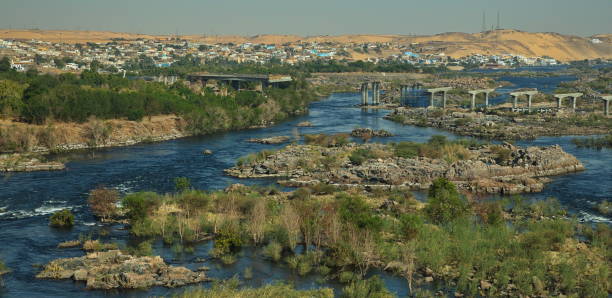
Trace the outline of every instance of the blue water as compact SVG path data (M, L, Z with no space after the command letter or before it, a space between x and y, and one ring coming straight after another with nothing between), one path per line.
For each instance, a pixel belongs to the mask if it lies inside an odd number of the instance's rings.
M233 165L238 157L264 149L279 148L284 145L264 145L245 142L248 138L278 135L292 135L296 129L300 134L348 132L357 127L366 127L389 130L395 137L372 140L384 142L408 140L422 142L437 134L455 138L451 133L435 129L401 125L381 118L388 112L381 110L363 110L354 106L360 102L360 95L355 93L341 93L312 104L309 114L268 128L240 131L208 136L188 138L166 142L68 154L54 158L69 158L66 171L54 172L15 173L0 176L0 258L15 271L5 277L5 287L0 290L0 296L13 297L120 296L139 297L177 293L184 289L155 288L148 291L132 291L110 292L84 290L84 284L70 281L56 281L36 280L34 276L38 269L32 264L44 264L56 258L82 255L81 251L74 249L56 249L58 242L78 239L79 234L87 234L105 227L113 232L104 239L121 243L131 240L128 233L119 226L99 226L85 205L88 191L100 185L116 188L125 193L143 190L162 192L173 192L173 178L180 176L188 177L197 189L221 189L233 183L272 185L273 180L257 179L241 180L223 175L223 170ZM582 220L609 223L611 219L594 211L595 205L603 200L611 200L612 188L612 152L608 149L600 150L580 149L571 144L571 137L553 137L521 142L520 145L543 145L560 144L566 151L577 156L588 169L584 172L556 177L541 193L528 195L535 199L554 196ZM254 278L244 282L248 285L257 286L277 280L289 280L299 288L310 288L324 286L340 289L342 285L332 282L319 283L318 276L299 277L283 266L271 263L247 249L237 264L227 266L211 261L196 264L195 259L207 256L210 242L197 246L193 254L175 255L169 248L158 242L154 245L155 252L174 265L188 266L193 269L205 265L211 268L209 276L219 278L226 278L239 274L247 267L253 267ZM71 231L61 231L48 227L48 213L63 208L71 208L76 214L76 225ZM402 297L407 293L406 281L383 272L372 272L383 278L390 289ZM296 128L296 123L307 120L313 123L314 127ZM517 78L518 85L523 85L540 78ZM544 86L557 84L561 79L546 78L552 81L539 82ZM213 150L213 155L201 154L204 149Z

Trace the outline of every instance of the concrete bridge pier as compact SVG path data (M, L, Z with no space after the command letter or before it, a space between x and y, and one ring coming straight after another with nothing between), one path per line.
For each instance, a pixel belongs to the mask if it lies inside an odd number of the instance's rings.
M374 105L378 105L380 102L380 83L378 82L372 82L372 93L373 91L372 100L372 104Z
M472 90L467 92L472 95L471 105L471 109L474 110L476 107L476 96L481 93L484 93L485 95L485 107L488 107L488 103L489 93L493 92L496 89L483 89L479 90Z
M453 87L440 87L442 88L437 88L427 89L427 92L431 93L430 102L429 107L434 107L434 102L435 94L440 92L443 93L443 97L442 104L443 109L447 108L446 107L447 97L447 92L453 89L451 88Z
M368 95L369 89L369 84L367 83L362 83L361 88L361 104L362 106L366 106L368 105L368 101L369 93Z
M610 114L610 101L612 101L612 96L603 96L602 99L603 99L605 103L604 104L604 114L605 116L609 116Z
M529 111L531 111L532 105L532 95L530 94L528 94L528 107Z
M568 93L564 94L556 94L553 96L557 98L557 108L560 109L563 107L563 100L567 97L573 98L572 99L572 107L575 112L576 108L576 104L577 98L583 95L582 93Z
M513 110L517 110L518 97L522 96L524 95L528 97L528 110L531 111L532 105L532 97L536 94L538 93L537 89L532 91L524 91L514 92L510 93L510 95L513 99Z

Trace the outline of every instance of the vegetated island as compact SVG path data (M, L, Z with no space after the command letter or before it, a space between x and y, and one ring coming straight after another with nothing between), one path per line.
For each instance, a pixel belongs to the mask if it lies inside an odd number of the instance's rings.
M478 193L494 193L511 194L542 191L548 176L570 173L584 170L582 163L559 146L521 148L507 143L501 145L479 144L468 140L448 141L444 136L434 136L425 144L406 142L387 144L361 144L349 143L347 135L305 135L306 145L290 145L278 151L267 150L241 158L235 166L225 171L228 175L243 178L277 177L285 179L279 183L291 186L302 186L323 183L347 187L398 187L408 189L427 189L436 178L444 177L454 182L459 188Z
M209 89L195 90L180 82L171 85L141 80L131 80L116 74L101 74L94 70L86 70L79 74L66 73L58 75L41 74L34 70L22 73L10 69L10 62L5 58L0 60L0 152L0 171L27 171L64 169L60 162L45 162L41 154L72 150L131 145L142 142L153 142L225 131L267 126L292 116L306 113L310 102L317 99L316 92L298 77L286 88L264 88L262 92L248 91L230 91L226 96Z
M108 218L127 219L131 234L141 241L133 255L152 255L151 241L162 240L179 252L193 252L195 246L214 238L214 244L208 255L213 263L232 264L238 261L242 249L248 247L256 248L266 260L289 268L299 276L317 275L345 284L342 294L352 297L393 297L379 277L364 277L375 268L405 278L409 292L417 296L447 295L464 296L545 296L572 295L593 297L606 296L610 289L608 265L611 231L608 225L581 224L569 218L556 200L550 199L530 203L518 196L503 200L483 201L471 199L461 194L453 183L441 177L430 184L426 202L419 202L408 192L386 188L366 192L354 188L344 192L329 184L312 185L292 192L282 192L272 187L248 187L235 184L223 191L206 192L192 189L186 179L177 180L177 192L163 195L147 192L129 194L122 198L121 208L117 206L118 195L111 200L89 200L95 214ZM38 277L48 278L70 278L90 281L104 281L104 287L130 287L136 283L125 283L144 276L153 284L167 280L163 274L155 274L155 282L147 277L157 258L149 256L144 263L129 261L143 259L118 253L111 243L89 240L82 248L98 251L87 257L55 260L49 263ZM181 297L215 296L224 293L249 295L271 293L284 289L297 296L311 295L330 298L330 289L302 292L285 285L271 285L256 289L239 289L235 278L207 289L197 288L186 291ZM246 279L253 274L247 269L239 275ZM126 266L127 274L113 271ZM92 192L92 196L99 198L100 192ZM183 270L190 276L197 273ZM142 267L139 274L131 272Z

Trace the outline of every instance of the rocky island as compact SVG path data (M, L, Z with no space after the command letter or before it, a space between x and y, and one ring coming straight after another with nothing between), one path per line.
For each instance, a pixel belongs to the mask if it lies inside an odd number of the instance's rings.
M243 178L278 177L284 179L281 184L293 186L303 186L324 183L347 187L397 187L416 190L428 188L435 179L443 177L449 179L461 189L476 193L490 193L511 194L541 191L548 180L546 176L570 173L584 170L582 163L557 145L545 147L532 147L522 148L506 143L502 145L479 144L468 144L462 141L450 142L439 136L424 144L405 142L394 144L366 144L360 145L352 143L337 146L327 147L312 144L302 145L290 145L281 150L251 157L241 161L235 167L225 170L228 175Z
M601 115L586 115L562 113L546 114L529 114L506 112L499 110L484 112L475 112L459 109L444 111L440 109L398 107L384 118L404 124L444 129L463 136L470 136L488 139L509 140L527 140L542 136L581 135L600 134L608 133L612 128L612 118L607 118Z
M112 250L104 252L94 252L82 257L66 258L54 260L45 266L43 271L35 277L42 279L71 279L77 281L85 281L88 289L142 289L154 286L177 287L209 280L203 272L195 272L183 267L168 266L160 256L151 257L147 256L137 257L125 254L118 250Z

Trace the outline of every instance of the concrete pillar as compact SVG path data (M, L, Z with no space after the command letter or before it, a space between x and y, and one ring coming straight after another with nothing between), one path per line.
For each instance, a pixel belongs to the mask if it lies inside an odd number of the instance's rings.
M532 101L532 95L528 94L528 107L529 111L531 111Z
M557 100L558 101L557 104L557 108L560 109L561 109L562 105L562 99L563 99L562 97L558 97Z
M446 109L447 96L447 92L445 91L443 91L443 109Z
M488 100L489 102L489 92L485 92L485 107L488 107L489 103Z
M362 83L361 89L362 95L362 106L367 106L368 104L368 91L369 93L368 83Z
M573 97L572 98L572 105L574 112L576 109L576 105L577 97L575 96Z
M378 105L379 104L380 92L379 94L380 88L380 86L378 82L374 85L376 86L375 89L374 101L374 105Z
M475 103L476 97L476 93L472 93L471 108L473 111L475 108Z
M604 114L605 116L609 116L609 112L610 100L608 99L603 100L605 101L604 106Z
M435 94L433 91L431 94L429 107L434 107L434 98Z

